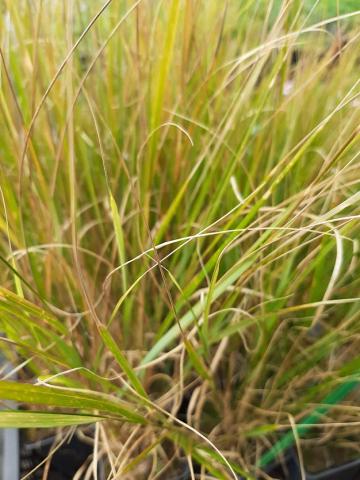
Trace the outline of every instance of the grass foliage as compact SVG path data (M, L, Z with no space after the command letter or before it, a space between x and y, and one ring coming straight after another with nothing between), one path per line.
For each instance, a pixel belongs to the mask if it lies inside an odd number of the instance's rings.
M12 382L2 374L0 398L18 401L25 409L0 414L1 427L64 427L96 422L93 459L87 467L89 479L99 458L105 459L109 479L167 479L183 457L194 479L193 465L200 465L202 478L254 478L261 474L262 457L289 428L298 449L331 439L355 452L358 445L359 316L360 157L359 17L354 2L333 2L326 13L321 2L285 1L281 2L194 0L49 1L1 0L0 179L0 247L1 271L0 310L1 352L12 364L20 381ZM313 428L304 440L296 425L308 415Z

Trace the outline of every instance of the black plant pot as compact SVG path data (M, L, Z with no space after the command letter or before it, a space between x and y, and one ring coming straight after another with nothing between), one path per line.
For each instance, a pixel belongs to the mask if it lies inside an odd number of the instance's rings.
M314 473L305 472L305 476L306 480L360 480L360 459L359 459L336 466ZM266 469L266 473L272 477L281 480L301 480L301 471L297 455L294 450L290 450L285 456L282 462L277 462L271 465Z
M68 480L72 479L78 470L93 452L93 448L90 444L85 443L75 435L74 435L69 442L65 442L52 456L48 478L52 480ZM36 467L47 457L54 442L54 437L50 437L34 442L28 442L23 434L20 440L20 468L21 476L26 474ZM29 478L29 480L41 480L44 470L44 465L35 471ZM98 479L104 479L103 466L100 461L99 466Z
M305 473L305 480L360 480L360 459L358 459L353 461L315 473ZM300 467L297 455L294 450L290 450L283 458L283 462L275 462L265 469L267 475L277 480L302 480ZM184 470L182 474L171 480L191 480L191 476L188 467L184 465ZM239 476L239 480L244 480L243 478Z

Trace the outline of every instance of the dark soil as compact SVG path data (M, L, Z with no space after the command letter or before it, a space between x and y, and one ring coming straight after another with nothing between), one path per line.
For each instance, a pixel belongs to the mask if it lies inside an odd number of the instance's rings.
M66 442L56 451L52 457L48 478L50 480L71 480L79 469L92 454L93 450L92 446L83 442L75 434L70 441ZM28 473L42 462L46 458L53 446L54 441L54 437L49 437L33 442L29 441L25 432L20 435L20 478L24 475ZM30 476L28 480L41 480L44 472L44 465L37 469L35 473Z

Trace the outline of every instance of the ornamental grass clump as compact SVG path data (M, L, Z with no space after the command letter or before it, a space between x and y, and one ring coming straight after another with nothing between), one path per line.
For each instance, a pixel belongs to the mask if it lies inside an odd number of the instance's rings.
M266 478L266 466L293 445L303 464L305 450L333 442L343 449L343 457L359 455L359 316L360 155L359 14L352 2L336 2L327 10L322 2L285 1L281 2L193 0L1 1L0 180L0 310L1 352L14 367L0 381L0 399L17 401L17 409L1 411L0 427L57 429L59 443L92 424L93 452L78 478L97 478L97 463L102 462L108 479L169 479L180 467L189 471L189 478ZM15 371L18 381L8 380Z

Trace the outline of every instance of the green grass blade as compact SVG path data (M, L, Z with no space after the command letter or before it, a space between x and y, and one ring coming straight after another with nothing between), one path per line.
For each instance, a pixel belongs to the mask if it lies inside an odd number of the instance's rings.
M127 376L134 389L139 393L142 397L147 398L146 392L141 382L132 368L129 363L125 356L120 349L117 344L108 330L106 326L100 325L99 330L102 338L105 344L112 353L121 368Z
M104 419L100 416L96 416L68 414L51 413L37 412L33 411L29 412L25 411L6 411L2 410L0 414L0 428L55 428L69 426L73 426L98 422Z
M127 421L137 423L146 423L145 418L141 415L131 410L131 406L127 406L122 402L105 399L101 394L92 393L74 392L57 388L53 388L28 384L22 384L14 382L0 381L0 398L30 404L38 404L57 407L68 408L75 408L81 410L94 410L117 416Z

